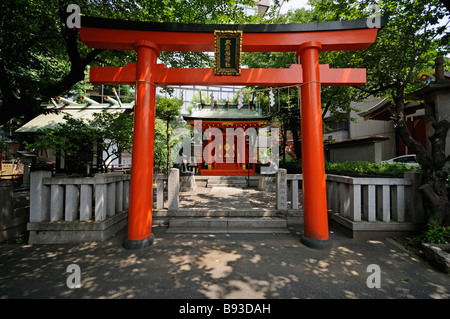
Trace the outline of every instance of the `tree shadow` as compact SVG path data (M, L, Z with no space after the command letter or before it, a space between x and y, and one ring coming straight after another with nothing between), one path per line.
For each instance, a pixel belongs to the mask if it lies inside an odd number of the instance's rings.
M122 243L126 236L126 229L104 242L57 245L0 245L0 298L96 298L107 299L152 298L164 299L243 298L251 299L268 298L283 299L306 298L336 299L359 298L450 298L450 278L386 241L359 241L350 239L332 230L331 235L333 245L330 250L313 250L301 244L299 238L302 228L292 228L290 234L214 234L167 234L164 227L154 227L155 240L153 245L145 249L133 251L122 249ZM81 270L81 289L68 289L67 282L69 275L66 267L71 264L77 264ZM378 264L381 270L381 288L369 288L366 282L369 274L366 267L371 264Z

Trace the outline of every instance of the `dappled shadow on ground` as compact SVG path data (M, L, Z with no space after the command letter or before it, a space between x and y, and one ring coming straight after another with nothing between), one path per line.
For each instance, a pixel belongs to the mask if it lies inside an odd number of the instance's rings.
M226 192L221 188L213 188L197 187L197 190L186 192L180 192L180 208L213 209L227 209L264 208L275 208L276 196L275 192L272 192L260 190L254 187L250 188L229 188ZM236 189L236 193L232 191Z
M143 250L133 251L124 250L121 245L125 235L124 230L104 243L87 243L66 245L0 246L0 298L228 298L450 298L450 278L421 261L409 255L388 241L357 241L346 238L337 233L332 233L333 247L328 251L317 251L304 246L299 241L301 228L291 229L291 234L272 234L194 235L166 234L164 227L158 227L154 229L155 245ZM78 264L81 270L81 289L68 289L66 282L69 274L66 270L69 264ZM369 288L366 282L369 274L366 267L371 264L378 264L381 270L381 288Z
M271 191L265 191L259 190L256 188L245 188L244 191L245 195L249 201L252 206L253 207L272 208L276 209L276 193Z

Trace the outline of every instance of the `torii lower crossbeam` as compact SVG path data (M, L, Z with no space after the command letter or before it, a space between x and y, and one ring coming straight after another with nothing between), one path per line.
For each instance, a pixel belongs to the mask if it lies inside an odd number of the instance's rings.
M202 85L206 83L210 85L258 86L287 86L300 85L304 83L303 78L303 70L300 64L293 65L287 69L272 69L268 68L264 69L253 68L247 69L241 69L241 76L214 76L214 69L210 68L200 69L166 68L161 64L155 65L155 73L152 80L154 84L162 86L167 85ZM130 63L125 67L92 67L90 73L90 80L93 84L122 85L135 85L136 81L136 64ZM322 86L351 86L366 84L366 69L332 69L327 65L319 65L320 81Z

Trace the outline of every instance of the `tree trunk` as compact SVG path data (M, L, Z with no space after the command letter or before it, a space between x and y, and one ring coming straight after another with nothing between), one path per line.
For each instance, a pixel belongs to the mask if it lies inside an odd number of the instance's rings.
M281 148L282 154L282 160L284 164L286 160L286 155L287 137L287 129L285 123L282 127L282 144Z
M166 131L167 153L167 174L169 173L170 163L170 146L169 144L170 140L170 136L169 127L170 119L167 119L166 124Z
M293 139L294 149L296 160L302 159L301 158L301 144L299 138L299 131L298 131L295 126L292 130Z
M434 119L432 125L436 131L429 138L432 146L431 155L422 144L412 138L411 134L407 128L404 109L404 87L399 87L393 95L395 106L395 120L398 132L404 142L416 155L416 160L421 165L423 179L421 189L422 193L427 222L435 223L446 226L450 226L450 205L449 196L446 185L450 170L450 157L445 157L445 146L447 133L450 127L450 124L446 119L438 122Z

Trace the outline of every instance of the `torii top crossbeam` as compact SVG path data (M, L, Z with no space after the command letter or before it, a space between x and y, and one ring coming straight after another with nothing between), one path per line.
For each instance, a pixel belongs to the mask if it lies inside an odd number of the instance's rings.
M136 249L151 245L153 241L151 229L152 223L153 159L156 85L193 85L200 84L219 85L272 86L301 85L301 122L303 189L304 233L301 241L310 247L325 248L330 246L328 227L320 90L321 85L360 85L366 82L365 69L331 69L326 65L319 65L319 51L348 50L363 50L375 42L378 29L368 27L367 19L360 20L305 24L263 25L234 25L156 23L123 21L86 17L82 17L79 33L82 41L90 47L102 49L133 50L137 51L137 63L121 67L107 67L91 68L90 81L96 84L136 84L136 96L129 212L128 221L128 237L124 244L126 249ZM188 69L167 68L156 61L161 51L215 51L215 30L242 31L242 52L296 52L299 62L287 69L242 69L240 75L215 75L214 68ZM387 23L382 17L380 27Z
M82 26L79 30L83 42L90 47L105 49L128 50L134 50L136 41L143 39L147 39L157 44L161 51L214 52L214 30L243 30L243 43L242 48L244 52L296 52L299 44L313 40L322 43L322 51L353 50L367 49L375 40L378 28L368 28L366 19L315 23L289 24L197 24L163 23L116 20L89 17L82 17ZM386 20L382 19L380 24L384 25Z
M229 25L217 24L189 24L144 22L113 20L100 18L82 17L82 28L79 29L80 37L85 44L93 48L123 50L135 50L137 42L143 39L154 43L159 51L181 51L210 52L214 51L214 30L238 30L243 31L242 52L298 52L300 44L315 41L321 43L321 51L352 50L367 49L375 40L378 29L368 28L366 19L317 23L295 24L267 24L251 25L233 24ZM243 69L240 77L214 76L213 69L188 69L166 68L162 65L158 65L159 69L153 78L153 83L160 85L196 85L206 83L213 85L281 86L294 85L303 83L301 65L294 65L289 69ZM135 84L136 64L128 64L127 67L107 68L92 68L90 81L95 84ZM364 69L331 69L326 65L320 65L321 85L360 85L366 83L366 74Z

